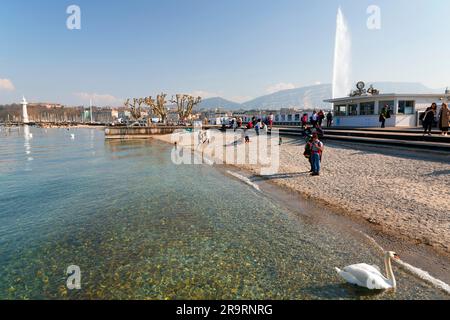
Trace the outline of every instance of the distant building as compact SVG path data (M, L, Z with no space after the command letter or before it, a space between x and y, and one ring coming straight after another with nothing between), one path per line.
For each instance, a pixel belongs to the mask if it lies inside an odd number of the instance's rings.
M61 104L57 103L39 102L37 103L29 103L28 106L31 107L43 107L47 109L59 109L65 107Z
M265 121L271 113L274 115L274 123L278 125L299 125L301 121L301 116L307 112L292 108L284 108L280 110L262 110L244 111L234 112L232 117L238 118L238 117L242 119L244 123L251 121L254 117L261 120Z
M119 120L119 110L117 109L112 109L111 112L111 116L115 122L118 118Z
M202 113L198 119L202 120L202 121L212 125L217 125L228 124L230 119L232 118L233 114L232 112L223 110L224 109L217 109L208 111Z

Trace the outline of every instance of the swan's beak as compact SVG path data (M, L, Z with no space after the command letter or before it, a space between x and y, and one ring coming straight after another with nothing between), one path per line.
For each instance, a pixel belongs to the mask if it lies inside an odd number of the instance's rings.
M394 256L395 259L400 260L400 256L396 254Z

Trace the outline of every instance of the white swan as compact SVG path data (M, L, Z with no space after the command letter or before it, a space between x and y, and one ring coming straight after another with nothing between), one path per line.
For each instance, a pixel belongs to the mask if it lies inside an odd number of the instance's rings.
M337 267L336 270L340 276L348 282L352 284L367 288L371 290L379 290L396 289L397 284L393 272L391 263L391 259L399 259L399 256L395 252L389 251L385 253L385 266L386 270L387 278L382 275L378 266L374 266L366 264L357 264L345 267L342 271Z

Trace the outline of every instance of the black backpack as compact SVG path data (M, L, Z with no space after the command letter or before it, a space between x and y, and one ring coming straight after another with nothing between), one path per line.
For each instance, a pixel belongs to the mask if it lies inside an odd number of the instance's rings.
M431 109L429 107L425 112L420 115L419 119L420 121L424 121L427 114Z

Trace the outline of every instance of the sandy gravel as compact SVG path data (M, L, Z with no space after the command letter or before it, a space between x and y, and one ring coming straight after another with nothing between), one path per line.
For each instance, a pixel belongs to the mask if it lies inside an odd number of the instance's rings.
M304 143L284 139L285 143L280 147L280 164L279 173L266 177L275 183L295 190L309 198L318 200L356 217L362 218L383 228L386 232L427 244L450 254L450 157L443 155L439 156L415 157L413 153L396 149L378 149L374 147L363 148L359 146L354 149L337 145L326 145L320 178L309 176L309 164L303 156ZM233 139L212 142L218 145L225 146L225 150L233 150ZM259 165L238 165L259 175ZM160 140L171 142L171 136L158 136ZM189 139L184 139L182 145L192 148ZM204 149L211 155L211 146Z

